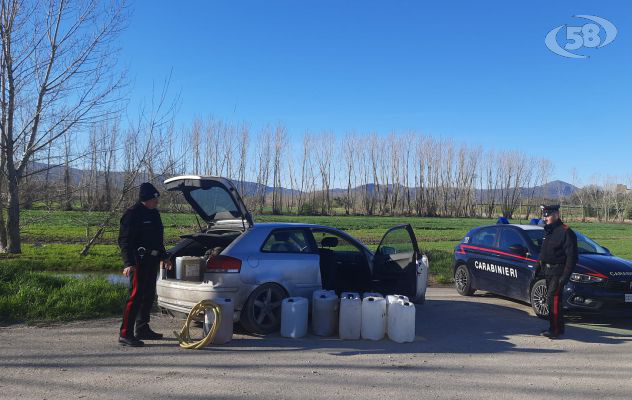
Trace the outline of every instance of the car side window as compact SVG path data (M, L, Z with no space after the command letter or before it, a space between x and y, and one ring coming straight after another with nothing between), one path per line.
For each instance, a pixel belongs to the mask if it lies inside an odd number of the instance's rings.
M470 239L469 244L481 246L486 247L495 247L496 240L498 229L495 227L486 227L488 228L483 228L474 233Z
M520 245L526 248L526 244L522 236L514 229L509 228L505 228L501 230L501 234L499 247L502 249L507 250L512 246Z
M300 229L283 229L271 232L261 248L261 252L280 253L312 253L316 252L311 243L308 237L308 233L304 230Z
M330 250L336 253L356 254L362 257L363 252L354 244L344 237L327 231L313 230L312 232L317 246L319 250Z

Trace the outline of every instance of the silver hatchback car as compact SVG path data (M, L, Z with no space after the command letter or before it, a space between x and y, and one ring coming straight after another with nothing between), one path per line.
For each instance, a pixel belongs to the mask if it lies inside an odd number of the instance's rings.
M414 233L410 225L399 225L388 230L374 253L359 241L342 231L328 226L287 223L254 223L233 183L225 178L201 176L179 176L165 180L167 190L180 191L196 212L208 225L199 232L182 236L182 240L169 250L170 257L212 255L207 258L206 267L199 281L177 280L174 270L161 270L157 284L158 304L161 309L173 313L188 313L197 302L205 299L230 298L235 306L234 320L249 332L264 334L279 329L281 302L287 296L301 296L310 299L313 292L320 289L361 292L378 292L384 294L404 294L417 303L424 303L428 276L428 259L420 253Z

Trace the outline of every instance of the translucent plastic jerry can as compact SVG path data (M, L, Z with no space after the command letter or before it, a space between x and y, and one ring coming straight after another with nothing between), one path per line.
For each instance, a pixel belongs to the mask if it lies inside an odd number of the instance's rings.
M281 319L281 337L300 338L306 335L308 326L308 299L301 297L291 297L283 300L282 304Z
M390 304L388 314L388 338L395 342L401 343L414 341L415 337L415 318L416 310L414 304L408 301L398 300L400 301Z
M339 326L339 336L341 339L352 340L360 339L361 335L362 319L362 301L358 293L347 292L343 292L340 297Z
M396 303L401 300L404 301L409 301L409 299L407 296L401 295L389 295L386 297L387 305L387 316L388 314L389 308L391 304Z
M214 344L222 344L227 343L232 340L233 332L233 326L234 304L230 298L219 298L211 300L220 306L220 317L221 315L220 325L215 337L211 343ZM205 335L210 329L216 317L212 311L205 311L204 328Z
M331 336L337 334L339 316L338 312L339 308L339 299L335 293L325 292L326 293L321 293L317 296L314 296L312 306L312 329L315 335L324 336Z
M361 334L362 338L372 340L380 340L384 337L386 330L386 300L382 297L365 297L362 301L362 309Z

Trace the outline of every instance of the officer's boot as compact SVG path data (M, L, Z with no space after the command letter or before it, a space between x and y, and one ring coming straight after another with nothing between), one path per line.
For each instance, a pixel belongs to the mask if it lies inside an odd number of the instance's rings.
M163 334L155 332L150 328L148 324L145 324L138 328L137 328L135 337L140 340L159 340L163 338Z

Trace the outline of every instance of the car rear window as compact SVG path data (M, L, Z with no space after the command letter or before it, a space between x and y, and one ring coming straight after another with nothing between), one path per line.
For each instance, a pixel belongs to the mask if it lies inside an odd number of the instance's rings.
M298 229L284 229L282 230L275 230L268 236L261 249L262 252L280 253L314 253L316 249L312 248L311 242L308 238L306 231Z

